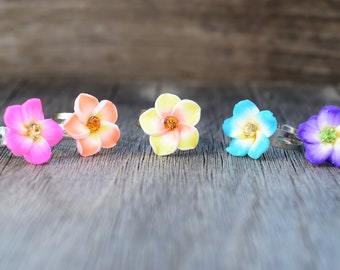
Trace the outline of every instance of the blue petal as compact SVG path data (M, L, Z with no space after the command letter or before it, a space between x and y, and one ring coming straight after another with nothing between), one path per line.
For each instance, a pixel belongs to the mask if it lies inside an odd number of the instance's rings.
M272 112L268 110L265 110L260 112L256 115L256 119L259 125L260 125L260 129L263 134L268 137L272 136L275 132L277 128L277 121Z
M243 156L247 155L248 152L252 145L253 141L253 139L234 139L230 142L229 147L226 148L226 151L230 154L234 156Z
M267 151L270 145L270 141L264 134L260 133L258 133L256 139L256 140L250 149L248 153L249 156L254 159L258 159L263 153Z
M320 131L318 127L317 118L316 114L315 116L311 116L307 121L302 123L299 125L297 133L299 138L304 142L307 143L321 143L320 136Z
M235 118L242 118L246 120L250 117L251 117L257 114L259 111L258 107L251 101L249 100L242 100L235 105L233 111L233 115Z
M242 129L241 129L239 124L233 117L225 120L222 126L223 131L226 136L230 137L235 138L239 137L242 133Z

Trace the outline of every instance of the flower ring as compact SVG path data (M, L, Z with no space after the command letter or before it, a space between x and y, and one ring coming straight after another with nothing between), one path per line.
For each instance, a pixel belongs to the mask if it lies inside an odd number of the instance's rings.
M63 136L63 130L58 124L51 119L44 119L44 115L41 100L36 98L33 98L28 100L21 105L14 105L7 107L4 116L4 120L6 127L6 138L3 133L1 136L2 140L12 152L15 156L22 156L30 163L38 165L48 162L52 155L51 146L53 146L60 142Z
M156 155L164 156L174 153L176 149L185 150L193 149L197 146L199 139L199 133L195 126L200 121L201 110L199 105L194 101L186 99L181 100L178 96L168 93L160 95L155 102L155 107L147 110L139 116L139 120L140 126L146 134L150 136L149 140L153 150Z
M75 139L78 151L83 156L90 156L95 154L100 151L101 147L106 148L110 148L116 145L120 137L120 131L118 127L115 123L118 117L118 113L115 105L111 101L105 100L100 101L92 95L81 93L76 99L74 105L74 113L70 114L68 118L63 123L63 127L66 133L71 137Z
M324 106L317 115L311 116L307 121L300 124L298 130L298 135L304 144L305 150L305 158L313 164L318 165L328 161L337 167L340 167L340 108L335 106Z
M225 120L222 126L225 135L232 138L230 143L226 150L229 154L236 156L248 156L254 159L258 159L263 153L267 151L270 145L269 137L271 137L275 132L277 128L277 120L269 110L261 111L258 108L251 100L244 100L237 103L234 107L232 117Z

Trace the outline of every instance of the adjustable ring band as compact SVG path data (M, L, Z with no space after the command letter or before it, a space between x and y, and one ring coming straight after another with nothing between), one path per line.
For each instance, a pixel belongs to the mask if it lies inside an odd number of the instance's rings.
M53 115L53 120L59 124L60 126L70 115L71 117L72 113L64 112L60 112L62 113L57 113Z
M297 129L285 124L279 127L274 134L270 137L271 145L278 148L289 150L296 150L300 148L303 144L303 143L299 138L297 135Z
M0 147L6 146L6 131L7 131L6 127L2 126L0 126Z

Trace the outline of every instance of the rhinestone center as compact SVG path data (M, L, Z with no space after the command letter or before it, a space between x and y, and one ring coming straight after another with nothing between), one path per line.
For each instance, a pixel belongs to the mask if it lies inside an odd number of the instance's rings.
M169 116L170 117L166 117L164 121L164 127L169 131L171 131L177 128L178 121L175 117Z
M91 116L91 118L90 116L86 124L86 126L91 130L89 131L94 132L96 131L100 128L101 124L101 122L99 118L95 116Z
M327 127L323 129L320 134L321 141L325 143L334 143L337 137L336 130L334 128L330 127Z
M256 135L257 127L255 124L251 123L248 123L244 126L243 131L245 136L248 137L254 137Z
M37 124L34 123L30 125L27 130L27 135L33 139L34 140L38 139L41 135L40 132L41 134L41 127Z

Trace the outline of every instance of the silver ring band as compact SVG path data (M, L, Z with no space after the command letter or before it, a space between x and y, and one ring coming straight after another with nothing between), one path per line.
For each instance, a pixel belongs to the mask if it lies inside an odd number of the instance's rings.
M3 126L0 126L0 147L6 146L6 134L7 128Z
M303 144L303 143L299 138L297 134L297 129L285 124L284 124L277 129L273 136L270 137L271 145L278 148L289 150L295 150L300 149L300 148Z

